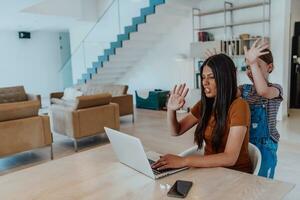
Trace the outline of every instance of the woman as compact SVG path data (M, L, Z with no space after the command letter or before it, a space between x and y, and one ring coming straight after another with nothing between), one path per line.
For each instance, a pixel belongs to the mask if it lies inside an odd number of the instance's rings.
M218 54L210 57L204 62L201 68L201 100L192 108L190 113L179 122L176 117L176 110L180 109L185 103L184 99L188 92L188 90L185 85L175 86L168 102L168 122L173 136L179 136L197 124L196 130L194 134L194 139L197 144L199 149L201 149L205 140L205 151L204 156L194 155L183 157L169 154L161 157L152 167L160 170L168 168L193 167L226 167L244 172L251 173L251 164L248 152L250 113L248 105L246 102L237 96L237 90L236 69L232 60L224 54Z

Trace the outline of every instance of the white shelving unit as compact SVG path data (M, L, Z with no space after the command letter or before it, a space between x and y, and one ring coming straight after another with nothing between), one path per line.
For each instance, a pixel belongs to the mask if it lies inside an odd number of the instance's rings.
M211 49L216 48L216 49L226 53L233 58L233 60L239 59L243 58L243 47L245 44L248 45L258 38L241 39L236 37L238 33L234 33L234 27L257 24L262 24L262 35L259 36L268 40L270 37L271 3L271 0L264 0L251 3L240 5L234 6L230 1L224 1L223 8L207 11L203 11L198 8L193 8L192 14L193 26L193 42L191 45L191 55L194 59L194 82L195 88L199 88L199 80L197 81L199 77L198 62L204 59L203 56L206 49ZM253 8L262 7L262 17L258 19L251 19L238 21L234 21L234 12L239 10L243 10ZM218 40L206 42L199 42L196 38L196 34L200 31L204 31L215 30L218 29L224 29L224 38L218 38ZM206 16L220 14L223 13L224 20L223 24L210 26L201 26L201 17ZM268 37L266 37L266 26L268 23L268 33Z

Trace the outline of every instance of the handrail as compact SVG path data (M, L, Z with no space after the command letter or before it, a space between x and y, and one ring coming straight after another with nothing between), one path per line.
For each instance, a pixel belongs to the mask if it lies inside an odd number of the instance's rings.
M62 66L59 70L58 72L61 72L65 67L71 60L74 54L79 50L81 46L89 35L95 28L100 21L106 14L111 8L116 1L120 1L118 0L113 0L110 4L105 10L101 16L100 16L92 27L85 36L75 49L71 54L67 60Z

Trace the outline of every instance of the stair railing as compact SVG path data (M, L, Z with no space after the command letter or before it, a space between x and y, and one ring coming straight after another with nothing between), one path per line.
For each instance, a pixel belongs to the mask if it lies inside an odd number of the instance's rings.
M59 69L59 73L62 73L63 79L67 80L63 87L67 87L76 84L76 80L83 80L93 73L89 70L95 71L95 69L99 69L99 60L104 51L108 51L113 42L119 40L119 36L126 27L132 24L132 18L140 15L140 11L142 7L147 7L149 4L149 0L111 0L99 18L94 23L87 22L83 22L81 27L72 27L70 30L70 35L71 51L70 55ZM82 35L72 35L72 31L78 33L80 29L84 30Z

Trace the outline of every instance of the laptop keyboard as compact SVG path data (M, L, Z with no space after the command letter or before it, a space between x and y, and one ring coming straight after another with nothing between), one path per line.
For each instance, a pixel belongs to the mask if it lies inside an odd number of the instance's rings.
M152 168L153 173L156 175L169 171L173 170L175 170L170 168L161 170L154 169ZM148 160L151 166L154 162L155 163L156 162L150 159L148 159Z

